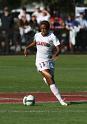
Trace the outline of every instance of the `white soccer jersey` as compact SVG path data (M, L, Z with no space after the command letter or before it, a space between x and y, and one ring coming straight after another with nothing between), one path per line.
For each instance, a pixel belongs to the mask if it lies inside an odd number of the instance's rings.
M52 55L52 50L53 46L56 46L60 44L59 40L57 39L55 35L51 32L46 36L42 36L41 33L41 32L37 33L36 32L34 39L36 42L37 51L36 56L36 63L42 62L50 60L50 58Z

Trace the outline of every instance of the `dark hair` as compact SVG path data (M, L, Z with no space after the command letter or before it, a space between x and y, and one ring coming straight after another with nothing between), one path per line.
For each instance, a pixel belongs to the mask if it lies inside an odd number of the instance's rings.
M46 25L47 29L51 28L50 27L50 23L47 21L41 21L40 23L40 27L42 25Z
M5 6L3 10L5 11L9 11L9 10L8 6Z
M24 6L23 5L22 10L26 11L26 7Z

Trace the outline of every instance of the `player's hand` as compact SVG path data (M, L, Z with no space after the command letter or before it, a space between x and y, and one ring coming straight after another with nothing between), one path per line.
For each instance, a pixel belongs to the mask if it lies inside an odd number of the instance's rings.
M53 55L52 58L53 61L56 61L58 58L58 56Z

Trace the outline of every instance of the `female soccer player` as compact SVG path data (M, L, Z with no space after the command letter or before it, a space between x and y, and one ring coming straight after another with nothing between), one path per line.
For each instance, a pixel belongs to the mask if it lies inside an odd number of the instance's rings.
M34 41L25 48L24 53L26 57L27 51L27 49L32 47L36 45L37 49L36 58L36 65L37 69L41 74L42 75L45 82L46 83L49 85L51 91L55 96L57 98L61 105L67 106L67 102L66 104L61 97L61 96L58 89L55 84L54 77L54 61L58 55L59 53L59 47L60 43L58 39L55 36L50 30L50 25L48 21L42 21L40 24L40 30L41 32L36 33L34 37ZM53 53L53 49L55 46L56 50L55 49Z

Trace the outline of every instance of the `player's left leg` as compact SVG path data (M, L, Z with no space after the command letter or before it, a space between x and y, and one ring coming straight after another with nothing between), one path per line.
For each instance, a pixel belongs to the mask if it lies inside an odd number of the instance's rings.
M65 106L69 105L65 102L64 101L61 96L57 87L55 84L51 84L53 85L50 85L50 88L52 92L56 97L59 101L61 105Z
M67 106L67 103L64 102L62 98L56 85L55 84L54 78L51 74L49 69L45 69L45 70L39 72L41 73L44 78L45 76L45 78L47 82L50 87L51 92L54 94L59 101L61 105Z

